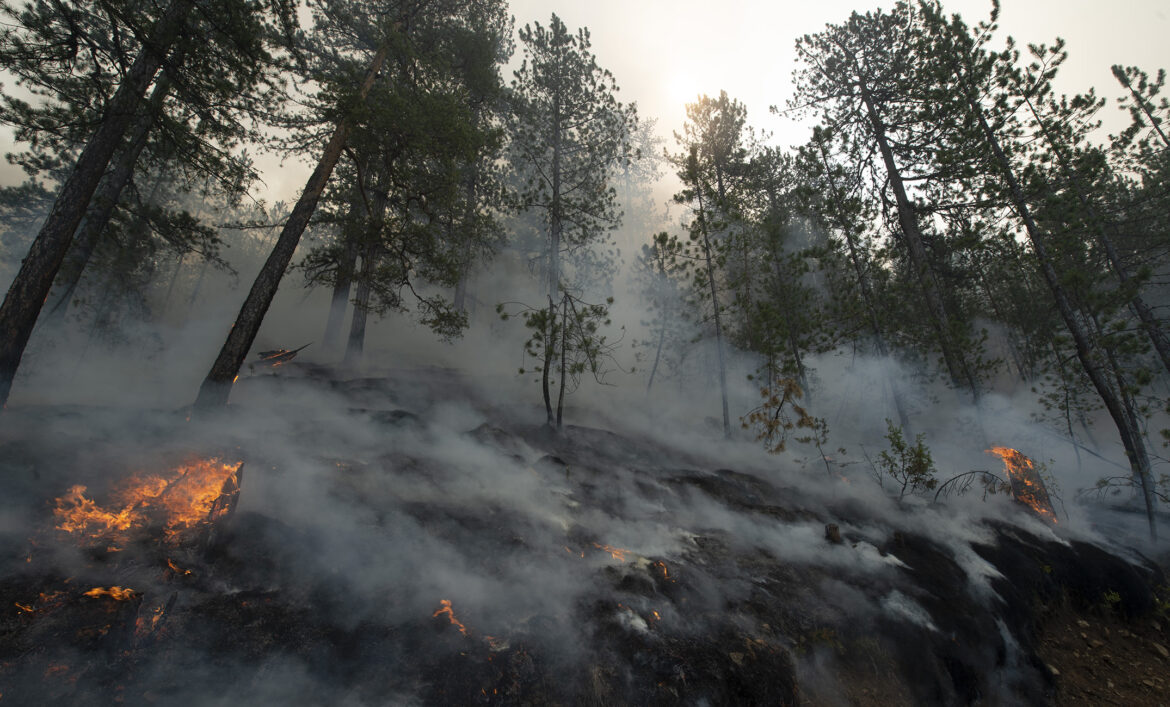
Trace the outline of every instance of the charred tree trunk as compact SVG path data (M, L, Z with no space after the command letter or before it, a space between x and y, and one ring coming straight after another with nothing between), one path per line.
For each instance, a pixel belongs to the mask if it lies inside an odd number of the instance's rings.
M364 350L364 342L370 309L370 302L376 269L382 252L382 242L385 212L389 196L385 189L379 188L375 193L372 200L366 200L364 190L360 194L362 207L365 213L365 228L361 230L365 244L361 254L362 261L350 330L343 362L346 366L355 366L360 364Z
M51 314L64 314L72 297L121 197L123 191L133 175L134 168L145 145L164 101L172 86L172 82L164 70L155 84L148 102L147 112L139 116L131 132L129 142L118 157L112 169L103 176L91 201L92 208L87 212L76 233L57 277L57 285L60 291L50 310Z
M340 262L337 267L337 274L333 289L330 308L324 336L324 345L327 351L335 351L340 343L342 326L349 301L349 297L358 254L358 245L356 239L350 236L345 236L345 243ZM357 219L363 207L356 198L350 209L351 219Z
M669 318L672 313L668 302L668 308L663 311L663 320L656 349L654 361L647 386L647 396L650 393L660 361L669 322ZM663 275L665 278L665 270L663 270Z
M838 218L838 224L846 243L850 259L869 320L873 344L876 351L884 359L891 359L884 332L878 312L877 301L857 243L852 227L842 218ZM894 376L888 376L888 382L901 428L908 433L911 430L907 406L899 384ZM823 143L818 143L819 151L829 185L835 195L839 191Z
M235 378L252 344L297 246L345 144L349 130L349 118L340 121L291 213L272 252L259 273L215 362L200 388L195 404L196 409L205 410L220 408L226 405ZM359 91L359 98L364 102L388 53L388 49L384 44L374 57Z
M186 253L181 253L176 263L175 268L170 278L167 291L163 301L161 312L164 316L169 306L169 303L173 294L186 257Z
M550 372L553 362L554 349L552 342L556 333L556 311L555 304L550 295L549 299L548 320L546 324L544 347L544 357L542 365L542 386L543 398L546 409L546 423L550 428L556 424L553 416L550 391Z
M567 334L569 327L568 311L569 297L567 293L563 295L561 315L562 321L560 343L560 375L556 419L556 427L558 431L562 429L563 407L566 386L567 366L566 356Z
M468 230L468 242L474 241L474 235L471 231L475 228L476 210L478 199L478 165L473 165L469 170L464 186L466 202L463 217L463 228ZM469 252L467 258L463 265L453 295L453 304L456 311L460 313L467 314L466 300L468 284L472 263L472 258Z
M696 182L696 192L699 209L699 220L704 254L705 266L710 288L713 310L716 338L718 368L721 396L723 431L725 439L731 439L731 434L726 376L726 366L723 347L723 336L719 302L714 271L713 256L703 201L701 188Z
M5 405L25 347L77 228L112 157L133 121L148 87L161 66L165 56L177 39L194 5L194 0L173 0L152 28L150 35L105 109L102 121L88 141L55 200L53 206L11 286L0 310L0 406Z
M980 270L978 277L979 284L995 315L1008 329L1006 336L1009 352L1023 382L1028 382L1030 371L1026 370L1014 331L1007 323L1007 319L1004 315L987 281L985 273Z
M911 265L922 290L952 383L957 387L968 387L976 403L979 398L979 387L962 354L954 344L953 333L942 295L929 264L922 235L913 206L909 199L887 135L887 129L867 88L861 86L861 95L895 198L899 222L904 236Z
M783 276L780 264L780 255L776 243L772 242L770 250L772 255L776 285L776 291L774 298L783 315L786 332L786 340L797 369L797 375L803 394L809 403L812 399L806 371L795 334L790 307L787 298L782 295Z
M986 119L982 107L969 93L966 101L1007 183L1012 203L1025 228L1034 251L1041 274L1050 289L1060 314L1073 340L1078 359L1116 425L1133 473L1137 478L1144 497L1151 541L1157 542L1153 485L1150 461L1136 421L1123 404L1119 392L1113 389L1101 365L1095 358L1089 338L1056 271L1039 228L1027 204L1023 190L1015 175L1011 163Z
M335 350L340 343L341 330L348 305L354 270L356 266L357 256L357 246L351 242L346 244L338 270L337 278L332 291L331 303L324 336L324 343L326 350Z
M372 245L367 247L362 256L362 263L354 305L352 321L343 362L347 366L355 366L360 363L364 349L364 341L368 316L371 290L371 280L373 276L374 264L376 260L375 249Z
M552 186L550 214L550 237L548 294L549 305L544 342L545 359L542 379L543 395L546 408L546 425L560 429L553 411L549 386L549 369L554 361L556 333L556 302L559 296L560 284L559 261L561 236L563 227L561 197L561 122L559 104L554 105L552 130L553 138ZM562 329L567 322L561 322Z

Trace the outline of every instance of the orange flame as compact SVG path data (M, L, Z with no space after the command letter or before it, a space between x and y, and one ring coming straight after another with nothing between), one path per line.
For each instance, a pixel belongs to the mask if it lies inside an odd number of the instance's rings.
M631 551L613 547L609 545L602 545L597 543L593 543L594 547L610 554L612 558L622 562L627 562L627 557Z
M23 612L28 613L33 613L34 611L31 605L25 605L18 602L14 602L14 605L18 608Z
M440 602L441 607L434 612L433 617L438 617L445 614L448 618L451 624L456 626L461 633L465 636L469 635L467 629L464 624L455 617L450 600L442 599Z
M182 465L163 474L131 478L113 493L109 504L102 506L84 495L86 486L75 485L63 496L55 500L55 515L58 521L57 528L64 532L90 538L118 536L133 527L142 527L152 520L161 521L166 538L173 540L181 533L201 523L213 520L216 500L233 485L242 463L230 464L214 458Z
M84 596L96 598L103 596L108 596L118 601L127 601L132 599L136 593L134 590L118 586L114 586L109 588L94 588L84 593Z
M1027 506L1040 516L1054 524L1058 522L1045 486L1032 461L1018 450L1006 447L994 446L985 452L999 456L1003 460L1014 498Z

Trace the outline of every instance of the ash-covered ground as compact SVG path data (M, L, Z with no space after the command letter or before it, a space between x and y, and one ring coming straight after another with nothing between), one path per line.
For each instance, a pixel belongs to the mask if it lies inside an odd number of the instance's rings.
M0 704L320 704L357 705L412 704L1043 704L1054 699L1065 678L1043 636L1054 616L1066 623L1097 614L1118 625L1148 626L1158 618L1162 572L1139 554L1108 545L1089 528L1055 527L1004 496L951 498L944 504L898 504L865 478L792 465L750 446L700 438L680 440L627 426L569 426L558 435L539 425L531 409L502 406L448 369L401 370L357 379L314 365L291 363L270 374L242 378L223 417L188 419L189 411L24 405L5 410L0 431L0 470L8 490L0 501ZM243 469L231 509L189 526L176 526L158 492L143 502L124 497L130 480L170 472L159 487L174 498L184 464L210 459ZM128 521L125 529L93 522L73 532L63 528L62 512L85 504Z

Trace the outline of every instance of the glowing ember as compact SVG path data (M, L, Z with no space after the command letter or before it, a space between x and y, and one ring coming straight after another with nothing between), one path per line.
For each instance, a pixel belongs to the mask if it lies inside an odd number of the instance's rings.
M118 601L126 601L130 600L135 596L136 592L131 589L115 586L107 588L94 588L84 593L84 596L96 598L103 596L108 596Z
M136 633L140 636L144 636L157 631L159 625L167 611L167 605L158 605L150 613L148 618L142 615L138 616L135 623Z
M26 613L33 613L34 609L29 605L24 605L14 601L14 605L22 611Z
M65 591L55 591L49 594L43 593L39 593L37 602L44 608L56 606L64 602L67 597Z
M594 542L594 547L610 554L612 558L622 562L627 562L627 557L631 551L613 547L609 545L602 545Z
M164 474L130 478L111 494L110 502L104 506L85 496L86 486L75 485L63 496L55 500L55 513L59 530L89 538L103 538L116 537L133 527L140 527L160 522L168 539L175 540L177 535L202 523L213 521L226 512L223 504L217 503L225 494L238 492L238 475L243 463L230 464L214 458L185 464Z
M1040 516L1054 524L1058 523L1047 490L1032 461L1017 450L1005 447L994 446L986 452L1000 457L1004 462L1014 498L1027 506Z
M673 581L670 576L668 569L665 563L661 561L657 561L652 564L659 571L660 571L663 578L668 580Z
M168 559L167 564L170 570L179 576L188 576L192 575L192 571L178 567L172 560Z
M446 615L452 625L455 625L462 634L466 636L470 634L464 624L455 617L450 600L442 599L440 602L440 608L434 612L433 617L438 617L441 615Z

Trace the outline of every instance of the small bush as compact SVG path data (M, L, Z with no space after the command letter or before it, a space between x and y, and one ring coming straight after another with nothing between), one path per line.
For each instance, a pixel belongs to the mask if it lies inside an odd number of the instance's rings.
M890 449L880 452L878 462L878 482L883 485L883 474L891 478L900 485L898 500L903 500L906 494L920 493L934 489L939 484L934 475L936 471L929 449L924 445L924 434L918 434L913 445L909 444L905 439L902 428L888 419L886 420L888 431L886 437Z

